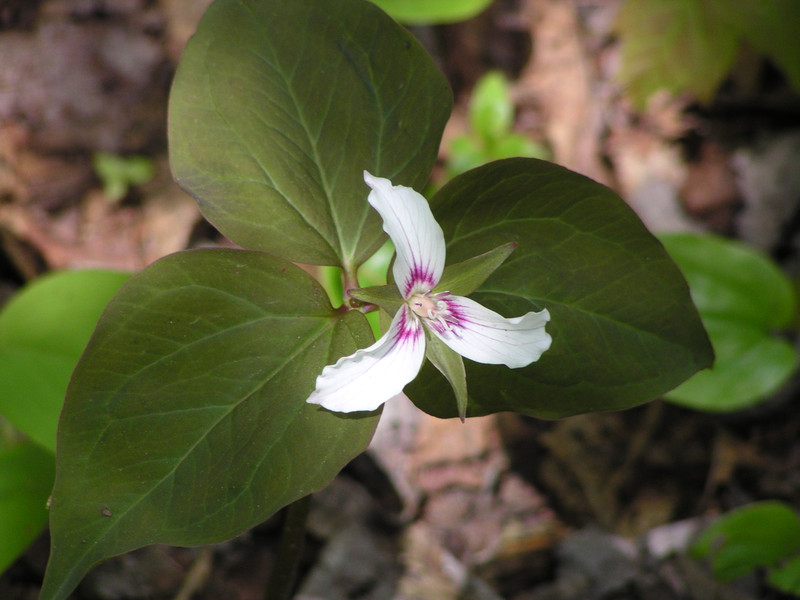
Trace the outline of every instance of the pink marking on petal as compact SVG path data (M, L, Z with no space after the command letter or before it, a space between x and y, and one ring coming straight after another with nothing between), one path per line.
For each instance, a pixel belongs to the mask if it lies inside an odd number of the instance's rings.
M434 274L431 269L416 264L412 266L411 270L403 284L403 288L401 291L407 300L413 293L425 294L431 291L437 282Z

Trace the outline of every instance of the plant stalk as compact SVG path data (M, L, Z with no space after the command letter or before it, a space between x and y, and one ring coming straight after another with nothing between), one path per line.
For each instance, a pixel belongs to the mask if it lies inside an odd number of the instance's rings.
M295 501L286 508L285 515L277 557L266 587L265 600L290 600L294 586L304 545L307 518L310 511L311 495L307 495Z

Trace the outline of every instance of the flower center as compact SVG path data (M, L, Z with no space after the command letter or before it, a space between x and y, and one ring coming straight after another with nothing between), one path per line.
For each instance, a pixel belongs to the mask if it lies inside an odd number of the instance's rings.
M422 317L430 319L435 318L435 314L438 308L436 302L427 296L423 295L413 295L408 301L408 303L413 312Z

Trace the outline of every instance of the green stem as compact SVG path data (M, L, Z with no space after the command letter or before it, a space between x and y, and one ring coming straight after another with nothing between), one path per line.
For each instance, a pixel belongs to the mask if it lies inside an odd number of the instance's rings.
M281 537L278 554L266 587L265 600L290 600L303 550L307 519L310 507L311 495L308 495L295 501L287 507Z

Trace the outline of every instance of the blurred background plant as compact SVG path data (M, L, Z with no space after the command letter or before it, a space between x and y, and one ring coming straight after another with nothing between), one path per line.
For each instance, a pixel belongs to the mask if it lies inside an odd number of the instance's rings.
M50 273L34 280L18 292L0 308L0 540L0 572L4 569L40 534L48 519L47 502L54 480L57 424L69 379L105 305L129 277L127 273L103 270L84 270Z
M549 158L549 153L545 147L531 140L529 136L512 131L514 123L514 104L512 99L508 80L502 72L492 71L482 76L475 85L469 100L469 130L452 138L449 143L445 171L448 179L491 161L518 156L545 159Z
M795 509L784 502L774 501L764 501L740 507L718 518L700 533L690 550L691 555L699 559L709 559L716 578L725 583L753 574L759 569L766 569L766 580L772 589L794 596L800 595L800 520Z

